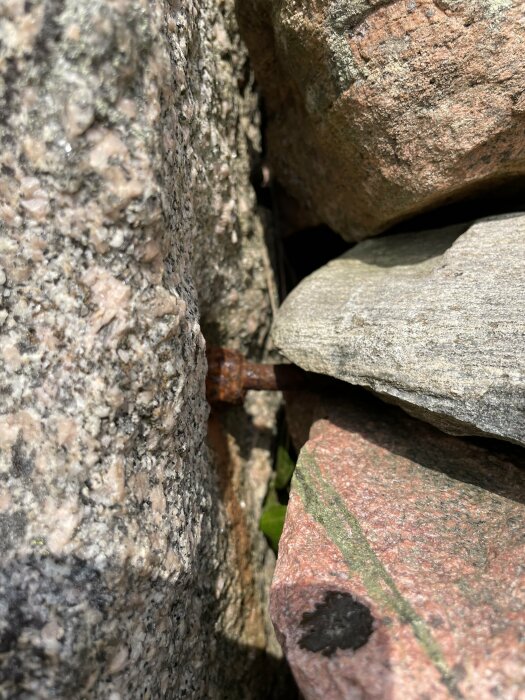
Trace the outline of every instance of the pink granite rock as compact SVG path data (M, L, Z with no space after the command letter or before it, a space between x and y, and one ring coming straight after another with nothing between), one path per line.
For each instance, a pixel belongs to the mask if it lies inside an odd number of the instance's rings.
M348 240L362 240L414 215L467 197L495 199L497 192L523 188L525 165L524 116L525 26L522 0L278 0L236 0L239 22L265 99L267 152L272 169L284 188L300 203L300 218L313 224L324 223Z
M348 400L322 405L299 459L272 589L271 614L279 637L305 700L401 700L490 699L521 700L525 694L525 474L522 449L504 451L495 443L476 443L447 436L388 407Z

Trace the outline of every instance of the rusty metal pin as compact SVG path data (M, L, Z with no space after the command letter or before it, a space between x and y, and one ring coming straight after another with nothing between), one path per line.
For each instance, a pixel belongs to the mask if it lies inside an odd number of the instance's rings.
M221 403L238 404L242 403L248 390L301 390L307 388L309 373L292 364L261 364L248 361L240 352L222 347L209 347L206 352L208 363L208 372L206 382L206 393L209 403Z

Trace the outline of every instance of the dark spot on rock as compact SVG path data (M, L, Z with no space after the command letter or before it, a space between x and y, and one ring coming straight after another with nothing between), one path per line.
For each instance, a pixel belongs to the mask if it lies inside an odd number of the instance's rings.
M21 340L16 344L17 348L21 355L22 354L26 354L32 351L32 345L25 340Z
M438 615L431 615L429 619L429 623L432 628L437 629L441 628L442 627L444 623L442 618Z
M13 548L24 536L27 528L27 516L21 511L16 511L12 513L0 513L0 552L6 552Z
M33 47L34 60L44 64L50 53L53 45L59 42L62 32L62 27L60 21L60 16L64 9L64 0L49 0L45 4L44 15L41 28Z
M328 591L325 595L324 602L316 604L315 611L304 613L301 622L301 626L305 631L299 642L301 648L314 652L320 652L326 656L331 656L337 648L355 650L366 644L373 631L373 625L374 619L368 607L356 600L352 595L336 591Z
M31 574L26 578L11 575L17 572L20 561L15 558L8 565L4 565L0 573L0 588L2 592L2 614L0 618L0 653L12 652L18 645L20 639L29 630L41 630L46 621L34 601L34 591L30 592L32 581ZM7 680L13 682L14 678L8 661L7 667L0 663L0 687L5 687L1 684ZM0 537L4 537L0 526ZM15 657L15 666L19 665ZM2 672L6 673L4 678Z
M0 668L0 683L4 686L15 685L20 684L23 680L23 674L18 664L18 659L13 656L7 658ZM22 695L17 697L23 697Z
M74 556L69 577L72 582L78 585L84 586L87 584L91 584L100 580L100 572L90 565L84 560L78 557Z
M105 584L99 571L84 560L74 556L70 572L68 577L75 587L81 589L88 599L91 605L99 610L102 614L106 614L107 610L114 603L114 597Z
M5 653L12 650L16 645L20 633L23 628L23 616L20 610L10 608L3 621L2 627L0 630L0 653Z
M3 81L4 83L2 100L0 100L0 118L3 122L7 122L10 116L10 110L16 96L16 82L19 76L18 65L14 57L9 56L4 59L5 66L2 75Z
M26 337L21 339L17 344L17 348L21 354L27 354L35 351L35 349L38 345L38 341L33 329L29 329Z
M12 464L11 472L14 477L19 478L28 478L31 474L34 468L34 449L29 455L24 448L24 442L20 433L16 441L11 448Z
M465 667L460 663L458 663L453 666L452 671L456 680L456 682L459 682L465 679L467 674Z

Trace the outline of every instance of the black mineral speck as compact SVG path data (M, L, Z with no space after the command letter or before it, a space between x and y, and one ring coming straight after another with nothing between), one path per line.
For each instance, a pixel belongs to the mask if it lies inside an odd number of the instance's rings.
M21 511L16 511L9 513L0 513L0 552L3 553L7 552L21 541L25 535L27 526L27 516Z
M11 449L12 465L11 471L14 477L23 479L30 476L34 468L34 450L30 453L28 453L27 447L20 434L14 444L13 444Z
M355 599L352 595L336 591L327 591L323 602L317 603L314 611L304 613L300 624L305 631L299 642L301 648L314 652L320 652L326 656L331 656L337 648L356 650L366 644L373 631L373 625L374 619L368 607Z

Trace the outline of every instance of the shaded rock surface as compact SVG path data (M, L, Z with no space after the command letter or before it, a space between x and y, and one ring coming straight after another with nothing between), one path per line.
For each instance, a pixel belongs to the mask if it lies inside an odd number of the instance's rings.
M291 360L307 370L324 373L373 390L447 432L461 435L486 434L525 444L525 365L524 342L525 272L523 266L525 251L525 216L521 214L485 220L441 230L402 234L364 242L306 278L282 304L272 331L277 347Z
M271 282L264 261L264 239L249 182L250 158L258 149L257 102L230 2L59 1L0 2L1 79L0 84L0 325L0 697L5 698L256 698L269 696L279 661L266 616L264 591L273 563L256 524L270 462L268 447L272 432L271 404L260 424L247 413L222 433L237 457L235 473L246 470L225 493L206 443L208 409L204 395L205 359L200 320L215 342L235 341L244 351L259 346L268 332ZM244 548L230 534L234 503L244 504L234 532L243 534ZM243 420L247 428L241 448L235 434Z
M315 2L237 0L239 20L266 100L268 119L268 152L278 178L309 213L312 223L323 222L350 240L358 240L374 234L407 217L467 195L489 191L525 173L525 101L523 89L525 30L522 0L416 0L408 2L404 0L322 0Z
M525 584L523 567L525 523L525 454L521 448L485 440L474 443L446 435L352 388L348 397L314 402L314 423L298 460L271 595L271 616L305 700L392 700L521 698L525 690Z

